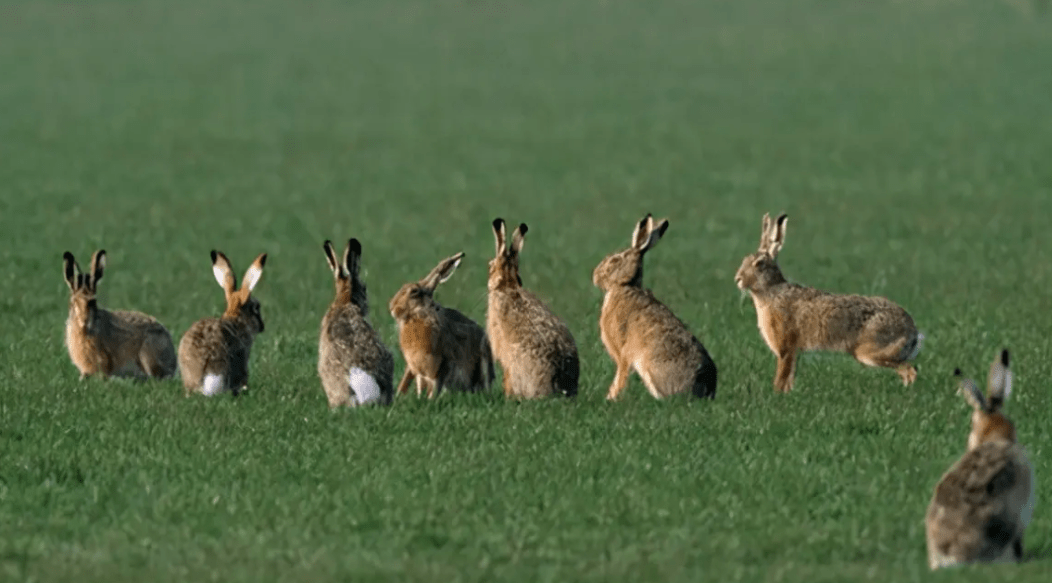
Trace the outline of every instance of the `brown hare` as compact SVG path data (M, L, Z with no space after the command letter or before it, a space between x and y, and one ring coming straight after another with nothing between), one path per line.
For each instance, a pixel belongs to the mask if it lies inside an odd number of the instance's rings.
M357 239L351 238L342 257L338 257L331 241L325 241L323 248L335 281L335 297L322 320L319 343L318 373L331 408L342 406L354 407L372 404L390 404L393 396L392 386L394 362L392 355L368 320L368 304L366 287L360 276L362 246Z
M259 255L245 273L241 287L237 287L235 276L228 259L223 253L213 250L211 254L214 275L225 294L226 308L222 316L202 319L194 323L183 336L179 345L179 362L186 395L197 392L207 396L214 396L229 389L234 396L247 389L250 353L255 336L265 330L258 300L251 296L251 292L260 280L267 257L266 253Z
M656 223L649 212L635 227L629 248L606 257L593 271L593 284L604 292L600 321L601 339L616 366L616 373L606 398L613 401L624 388L633 367L640 376L651 395L660 398L687 391L698 397L714 398L717 380L716 366L704 347L680 320L642 284L644 254L655 246L670 225L666 219Z
M774 385L775 391L786 392L792 389L798 352L819 350L846 352L865 365L894 368L907 386L914 382L918 373L910 362L919 352L924 336L918 332L911 316L901 307L882 297L834 294L788 282L784 277L777 263L777 256L784 243L788 215L782 214L774 223L766 213L763 218L761 241L758 251L745 257L734 278L739 289L749 291L756 309L759 329L763 338L778 360Z
M71 292L65 335L65 341L71 360L79 370L81 379L89 375L131 377L139 379L173 377L177 366L176 355L171 336L167 329L153 317L137 311L109 311L97 306L97 283L102 279L106 261L106 251L98 250L93 254L89 273L82 273L72 254L68 250L64 254L64 275Z
M941 479L936 487L925 518L929 566L933 569L975 562L1020 561L1023 555L1023 534L1031 519L1036 499L1033 469L1022 448L1017 444L1014 425L1000 411L1011 392L1012 375L1009 368L1009 354L1005 349L995 359L989 372L987 396L983 394L973 381L961 378L959 369L954 372L959 381L959 389L973 409L966 453Z
M519 274L519 255L523 247L527 226L520 223L508 246L504 219L498 218L493 221L497 255L489 263L487 325L487 332L495 358L502 365L505 396L528 399L558 394L571 397L577 393L580 370L577 347L567 325L550 311L538 298L524 288Z
M404 394L415 377L418 397L426 384L429 398L435 397L446 387L472 392L483 390L491 384L495 376L492 351L484 330L475 322L457 310L439 305L433 298L437 286L450 278L464 257L464 253L460 252L442 261L424 278L419 281L405 284L389 302L390 313L398 325L400 346L406 361L406 371L396 391Z

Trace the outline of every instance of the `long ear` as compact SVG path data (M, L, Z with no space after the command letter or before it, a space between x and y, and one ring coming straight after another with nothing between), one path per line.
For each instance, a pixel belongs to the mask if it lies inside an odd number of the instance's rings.
M102 279L106 262L106 254L105 250L100 249L93 254L89 270L90 276L88 279L88 286L91 291L96 291L98 281Z
M511 249L516 254L520 253L524 245L524 237L528 230L526 223L521 223L516 231L512 235Z
M267 257L267 253L262 253L256 258L247 270L244 276L240 291L247 297L258 283L262 275Z
M496 250L496 256L501 256L504 252L506 248L506 232L505 223L502 218L495 218L492 224L495 237Z
M235 292L236 288L236 280L229 262L223 253L216 250L212 250L211 255L213 266L213 272L216 279L219 284L224 290L225 294L229 296Z
M954 375L958 382L958 391L973 408L978 411L987 411L988 407L986 399L979 388L974 381L962 377L960 369L955 369Z
M655 221L648 216L648 236L646 240L639 250L644 253L654 247L661 238L669 226L669 221L666 219L662 220L655 225Z
M63 253L64 277L67 284L71 291L75 292L79 286L81 273L79 266L76 262L74 257L71 252L67 251Z
M769 234L769 241L767 249L767 253L772 257L777 257L784 243L787 225L788 215L783 213L776 220L774 224L770 227Z
M761 252L766 252L768 248L771 237L769 235L771 228L771 220L769 214L765 213L762 220L761 240L758 249Z
M343 260L343 265L346 272L352 279L357 279L359 274L360 268L362 248L360 242L355 238L351 238L345 250Z
M338 260L335 250L330 240L326 240L323 245L323 249L326 255L327 261L335 277L340 278L346 278L347 275L343 267L342 262Z
M994 410L998 410L1010 396L1012 388L1012 373L1009 367L1009 354L1007 349L1003 349L993 362L990 368L987 393L990 407Z
M460 252L440 262L421 282L424 287L432 291L440 284L448 280L453 274L465 255L465 252Z
M647 213L636 225L633 232L631 241L633 248L642 249L647 243L649 235L649 230L652 223L652 217L650 213Z

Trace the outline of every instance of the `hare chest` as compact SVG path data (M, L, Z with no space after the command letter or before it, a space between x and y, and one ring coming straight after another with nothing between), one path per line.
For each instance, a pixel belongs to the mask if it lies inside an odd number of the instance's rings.
M778 354L778 339L775 320L778 316L777 312L766 305L762 305L758 302L755 302L759 330L763 339L773 353Z

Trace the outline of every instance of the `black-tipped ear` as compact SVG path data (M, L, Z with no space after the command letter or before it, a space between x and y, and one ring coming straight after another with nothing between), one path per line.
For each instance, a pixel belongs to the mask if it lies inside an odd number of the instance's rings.
M1001 355L1001 362L1004 367L1009 367L1009 353L1007 349L1003 349Z
M331 271L338 277L342 275L342 270L341 265L337 257L331 240L326 240L323 244L323 250L324 252Z
M500 217L494 219L492 223L495 239L495 252L498 257L504 253L506 249L506 238L505 221Z
M357 277L360 269L360 260L362 249L360 242L355 238L350 238L344 256L344 266L348 274L352 277Z
M958 368L955 368L953 372L953 376L955 377L959 377L962 375L962 371Z
M214 265L217 262L218 254L217 250L213 249L210 253L211 260Z
M103 278L106 261L106 251L103 249L98 249L92 256L90 268L90 275L88 279L91 290L95 292L98 282Z
M72 253L66 250L63 255L64 271L64 277L67 284L71 291L76 291L79 287L81 283L81 279L79 276L79 268Z
M520 253L524 245L524 237L528 230L528 226L524 223L521 223L518 228L513 234L512 238L511 247L515 254Z

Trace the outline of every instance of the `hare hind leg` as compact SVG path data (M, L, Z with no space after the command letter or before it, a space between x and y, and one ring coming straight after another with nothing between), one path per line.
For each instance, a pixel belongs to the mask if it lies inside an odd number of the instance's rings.
M913 365L902 360L902 351L905 340L888 345L883 345L872 342L865 342L857 346L852 354L862 364L869 366L895 369L906 387L910 385L917 379L917 370Z
M615 358L616 372L607 394L607 400L616 400L621 392L627 384L628 378L631 371L631 364Z

